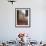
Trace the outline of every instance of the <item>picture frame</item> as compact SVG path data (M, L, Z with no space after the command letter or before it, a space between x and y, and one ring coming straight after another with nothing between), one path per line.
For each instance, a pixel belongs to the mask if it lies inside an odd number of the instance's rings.
M31 20L30 22L31 18L30 20L31 16L31 9L29 8L15 8L15 27L31 27L31 22L30 24Z

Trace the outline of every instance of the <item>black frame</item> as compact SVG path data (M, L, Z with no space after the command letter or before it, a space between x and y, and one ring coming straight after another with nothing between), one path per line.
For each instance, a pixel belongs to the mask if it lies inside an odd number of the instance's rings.
M31 27L31 9L29 8L15 8L15 27L19 27L23 28L27 27L25 28ZM16 26L16 23L17 19L16 21L17 14L16 16L17 12L16 14L16 9L29 9L29 26Z

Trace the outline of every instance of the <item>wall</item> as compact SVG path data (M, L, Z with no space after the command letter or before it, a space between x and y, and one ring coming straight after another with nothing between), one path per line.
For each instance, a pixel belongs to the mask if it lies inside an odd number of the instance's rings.
M46 40L46 35L45 37L46 33L45 34L46 31L46 20L45 22L46 18L45 14L46 16L45 11L43 6L46 5L42 3L44 2L41 0L17 0L16 3L13 4L13 5L9 2L7 1L9 0L0 0L0 41L5 40L5 41L8 40L15 40L16 39L19 32L24 32L29 34L31 38L31 39L39 41L42 40L44 40L42 41ZM15 25L15 8L31 8L31 27L29 28L16 28Z

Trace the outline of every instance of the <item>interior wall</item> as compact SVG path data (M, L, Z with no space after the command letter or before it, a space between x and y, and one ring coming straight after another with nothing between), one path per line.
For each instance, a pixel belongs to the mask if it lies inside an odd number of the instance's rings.
M45 14L46 16L44 9L43 7L42 9L43 5L42 6L43 2L42 0L16 0L16 1L13 5L9 2L7 1L9 0L0 0L0 41L5 40L5 41L10 40L15 40L16 39L19 32L24 32L30 35L31 39L34 40L41 41L42 40L46 40L46 36L45 38L46 32L45 34L46 30L46 22L45 19L46 21L46 17ZM30 19L31 17L30 23L31 21L31 27L29 28L16 28L15 25L15 8L31 8L31 16Z

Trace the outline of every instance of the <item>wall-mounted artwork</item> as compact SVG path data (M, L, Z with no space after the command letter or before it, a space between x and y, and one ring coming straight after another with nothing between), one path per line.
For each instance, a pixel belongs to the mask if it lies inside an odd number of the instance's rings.
M18 27L30 27L30 8L15 8L15 26Z

